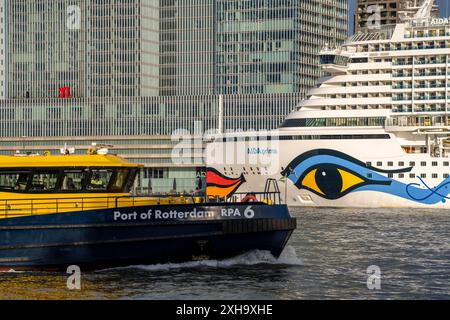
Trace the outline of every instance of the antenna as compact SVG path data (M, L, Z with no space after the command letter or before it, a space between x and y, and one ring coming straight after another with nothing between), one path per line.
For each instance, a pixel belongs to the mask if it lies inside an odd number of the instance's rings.
M70 155L75 153L75 148L69 148L67 147L67 143L65 143L63 148L60 149L61 154L66 155Z

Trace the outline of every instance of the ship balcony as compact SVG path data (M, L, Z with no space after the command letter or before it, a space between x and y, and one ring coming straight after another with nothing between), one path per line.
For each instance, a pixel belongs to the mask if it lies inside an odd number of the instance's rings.
M405 121L394 119L387 119L385 123L385 131L393 133L394 132L411 132L415 134L424 135L448 135L450 132L450 120L447 124L444 122L437 122L433 123L433 121L428 119L419 123L412 123L409 121Z
M412 132L416 134L425 135L437 135L441 134L444 135L448 135L450 132L450 126L445 126L444 124L438 125L423 126L419 125L406 126L402 125L390 124L386 124L385 127L385 131L390 133L401 132Z

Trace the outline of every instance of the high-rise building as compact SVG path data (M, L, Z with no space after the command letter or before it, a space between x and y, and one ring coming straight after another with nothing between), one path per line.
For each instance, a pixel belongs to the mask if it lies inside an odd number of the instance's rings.
M326 44L332 45L342 43L347 35L348 0L315 0L301 1L277 0L8 0L6 8L6 43L8 49L5 69L7 98L0 102L0 154L7 154L17 150L40 152L47 150L57 153L65 142L79 149L95 142L114 145L113 152L145 165L141 186L147 186L151 178L153 191L162 191L172 188L174 178L181 190L195 189L195 177L203 167L202 151L203 145L192 148L194 154L182 156L189 159L188 163L173 162L173 150L177 143L172 140L172 132L182 129L198 134L204 130L221 128L225 130L260 130L276 128L301 100L321 75L317 53Z
M11 0L6 3L9 53L10 58L6 70L8 80L7 98L47 98L68 95L79 98L116 96L121 97L229 94L305 93L322 74L318 66L317 53L323 45L343 42L347 35L348 0L277 1L271 0L103 0L41 0L37 1Z
M62 95L80 98L93 97L126 96L146 96L158 94L159 61L158 0L133 0L129 1L115 0L42 0L36 1L12 0L6 2L9 58L7 68L8 87L7 98L50 98Z
M320 0L308 1L289 1L271 0L253 1L217 0L217 38L216 42L217 66L217 92L223 94L287 93L305 93L314 86L321 73L317 54L325 44L333 45L344 41L347 36L348 6L347 0L324 1Z
M377 22L377 25L388 25L395 24L402 21L407 18L411 18L418 12L418 8L426 2L435 2L428 0L357 0L355 23L355 31L363 30L374 25ZM439 11L437 5L432 4L430 8L431 10L431 14L435 16L439 16ZM377 17L379 21L375 21Z
M160 4L160 94L164 96L185 95L204 95L215 94L215 40L216 0L159 0Z
M304 93L315 84L321 73L318 63L317 53L326 43L331 44L343 42L347 36L348 4L347 0L282 1L278 0L160 0L161 64L161 78L160 83L161 95L248 94L283 93Z
M0 99L4 99L5 97L7 85L6 76L7 54L8 53L7 48L7 31L6 26L7 28L6 19L7 19L5 1L7 0L0 0Z

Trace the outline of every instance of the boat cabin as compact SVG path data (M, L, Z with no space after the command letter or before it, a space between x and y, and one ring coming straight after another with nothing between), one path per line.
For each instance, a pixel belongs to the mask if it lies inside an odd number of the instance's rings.
M112 155L77 155L55 156L50 155L46 156L0 156L0 193L40 194L103 193L129 193L134 183L138 171L141 165L130 163L119 157Z

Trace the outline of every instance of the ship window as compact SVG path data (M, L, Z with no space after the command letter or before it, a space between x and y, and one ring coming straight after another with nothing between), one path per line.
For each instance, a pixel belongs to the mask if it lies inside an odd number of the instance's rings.
M388 162L388 166L391 167L395 164L392 162Z
M432 166L438 166L438 162L432 162Z
M30 172L23 171L25 172L9 171L2 171L4 172L0 172L0 190L13 191L13 190L18 191L25 191L26 188L28 183L29 173Z
M47 172L34 172L32 178L31 185L29 191L34 192L50 191L54 191L56 188L57 183L59 175L58 172L54 171L49 171Z
M388 178L393 178L394 175L391 173L389 173L388 176Z
M65 170L63 174L62 180L61 191L81 191L83 188L85 177L84 172L81 170Z
M377 166L380 166L378 167L382 166L382 162L377 162Z
M416 166L415 165L415 162L410 162L409 166L410 165L412 167Z
M443 166L444 165L445 166L449 166L450 163L448 162L444 162Z
M405 163L403 162L399 162L399 167L404 167L405 165Z
M427 175L425 174L421 174L420 177L423 178L427 178Z
M399 174L399 178L404 178L404 174Z
M123 192L125 188L128 178L130 171L129 169L121 169L117 171L117 174L114 182L111 186L110 192Z
M447 172L446 174L443 174L443 177L444 179L448 179L450 176Z
M410 178L414 178L417 176L413 173L409 175Z
M438 177L438 174L432 174L432 178L435 179L439 178Z
M426 166L426 162L421 162L421 166Z
M107 188L111 179L113 171L111 170L102 169L100 170L91 170L91 173L90 180L87 187L88 190L97 191L106 191Z

